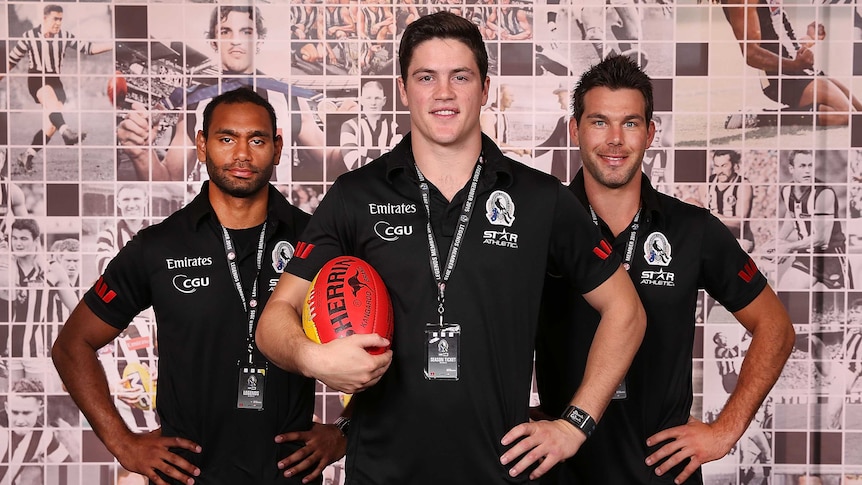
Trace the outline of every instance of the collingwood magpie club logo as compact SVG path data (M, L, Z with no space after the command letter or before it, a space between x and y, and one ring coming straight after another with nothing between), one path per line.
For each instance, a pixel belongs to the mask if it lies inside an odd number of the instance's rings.
M654 232L647 237L643 247L644 251L644 257L647 263L653 266L659 266L658 270L642 270L640 284L645 285L671 287L675 286L675 274L672 272L665 271L664 267L668 266L672 259L672 249L670 244L665 235L659 232Z
M654 232L647 237L644 246L644 256L646 260L650 265L659 266L668 266L672 258L672 249L670 244L665 235L659 232Z
M278 241L276 244L271 254L271 260L273 269L279 274L283 273L286 266L295 253L295 249L293 245L286 241Z
M511 227L515 219L515 206L509 194L500 190L496 190L491 194L486 203L486 216L489 222L494 225L499 225L507 227Z

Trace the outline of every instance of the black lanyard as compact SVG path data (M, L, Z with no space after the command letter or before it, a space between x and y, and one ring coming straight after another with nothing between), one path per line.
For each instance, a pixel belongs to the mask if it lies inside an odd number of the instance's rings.
M258 303L257 299L258 287L258 279L261 271L265 242L266 221L264 221L259 238L256 260L256 271L252 287L250 298L247 303L238 266L236 261L238 256L229 233L227 229L222 225L222 229L227 261L232 278L248 318L248 327L247 346L249 358L249 364L253 364L254 334L254 325Z
M441 272L439 261L439 254L432 228L430 204L430 190L427 181L418 166L415 165L419 180L423 203L425 207L427 218L426 226L430 255L430 264L437 288L438 310L441 326L443 322L445 295L445 287L455 266L462 241L473 212L475 195L483 163L481 154L475 168L467 198L463 205L457 228L451 242L445 273Z
M639 228L639 219L641 212L641 208L639 208L632 221L629 238L624 256L623 263L626 270L629 271L631 267L631 263L633 259L633 255L638 235L637 233ZM597 226L599 225L597 216L591 205L589 207L591 216L593 223Z

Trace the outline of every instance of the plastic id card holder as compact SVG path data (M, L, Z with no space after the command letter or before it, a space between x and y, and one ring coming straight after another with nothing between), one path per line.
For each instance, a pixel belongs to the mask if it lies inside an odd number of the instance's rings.
M237 409L242 409L263 410L267 367L266 365L253 365L246 363L239 364L239 373L237 403Z
M426 341L426 362L424 372L426 380L458 380L460 375L460 348L461 326L456 324L432 324L428 323L425 331Z

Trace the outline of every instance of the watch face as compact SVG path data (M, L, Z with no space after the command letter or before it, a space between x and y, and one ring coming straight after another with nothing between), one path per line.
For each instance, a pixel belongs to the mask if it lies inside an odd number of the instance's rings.
M583 426L584 423L586 419L586 416L579 411L581 410L575 409L571 412L570 416L579 426Z

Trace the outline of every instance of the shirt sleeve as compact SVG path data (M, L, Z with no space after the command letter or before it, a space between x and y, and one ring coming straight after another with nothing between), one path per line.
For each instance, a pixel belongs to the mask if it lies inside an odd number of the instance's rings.
M603 239L598 228L592 221L584 208L571 191L560 184L558 199L554 214L549 252L549 268L552 273L565 277L576 290L583 294L588 293L602 284L619 268L621 260L619 255L612 251L611 244Z
M26 39L22 39L17 42L15 46L9 54L8 59L8 70L10 71L26 56L29 51L29 45Z
M311 281L323 265L333 258L347 254L352 254L352 245L354 231L351 230L353 220L345 209L345 205L342 195L342 187L337 179L315 211L305 229L302 233L293 258L289 261L286 271L301 278Z
M110 325L121 330L127 327L133 318L152 304L152 296L149 278L145 264L146 258L141 235L137 235L127 243L107 266L104 272L93 286L85 293L83 300L87 305L97 316Z
M706 214L700 275L701 279L700 286L730 312L735 312L743 308L753 301L767 285L767 281L752 259L741 247L728 228L712 214Z
M67 32L68 46L73 48L86 55L92 55L92 42L84 41L77 38L74 34Z

